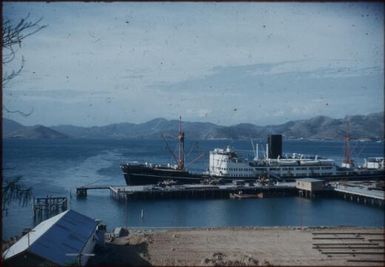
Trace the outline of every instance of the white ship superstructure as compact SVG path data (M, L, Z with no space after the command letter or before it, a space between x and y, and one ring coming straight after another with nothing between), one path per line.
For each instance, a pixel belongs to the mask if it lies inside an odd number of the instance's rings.
M384 157L370 157L366 159L363 165L363 168L370 169L384 170Z
M209 159L209 172L210 176L223 177L251 177L256 176L256 172L252 166L250 166L249 162L238 157L236 153L230 149L230 146L224 149L217 148L210 152Z
M301 177L305 176L308 177L319 176L336 175L337 167L334 160L330 159L323 158L316 156L306 156L302 154L295 153L291 154L285 154L282 158L272 159L260 159L250 163L252 165L256 164L255 169L257 174L271 174L279 176L296 177L300 176Z
M335 175L337 170L334 160L323 158L316 156L310 157L300 154L295 153L286 155L273 159L269 158L259 159L255 159L250 161L239 158L237 154L229 147L222 149L217 148L210 152L209 161L209 172L210 176L221 177L249 178L270 175L285 177L322 176L331 175Z

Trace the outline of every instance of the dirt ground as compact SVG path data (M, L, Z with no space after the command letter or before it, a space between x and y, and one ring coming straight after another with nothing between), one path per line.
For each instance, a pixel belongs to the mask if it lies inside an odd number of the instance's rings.
M91 258L88 265L100 265L161 266L270 266L274 265L297 266L303 265L308 266L384 266L384 228L359 228L343 227L321 228L273 228L230 228L158 230L131 230L129 236L116 239L106 244L105 248L99 248L95 251L96 256Z

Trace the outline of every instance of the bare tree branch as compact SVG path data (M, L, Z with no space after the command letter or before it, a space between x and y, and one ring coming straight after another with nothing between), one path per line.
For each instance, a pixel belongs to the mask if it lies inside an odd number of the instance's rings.
M10 180L4 182L2 186L2 210L4 211L12 201L18 201L20 206L26 206L30 201L32 197L32 188L30 187L26 187L21 181L22 176L17 176L17 177L9 179Z
M5 19L3 26L3 45L2 43L3 48L7 49L16 45L21 46L21 41L27 37L30 36L47 27L47 25L38 25L42 21L42 17L34 21L28 21L30 14L28 14L25 18L21 19L17 26L13 25L10 19Z
M32 108L30 112L26 113L18 110L9 110L4 104L3 106L4 110L8 113L17 113L25 117L26 117L30 116L33 112L34 109Z
M46 25L40 25L42 18L38 19L34 21L28 21L30 14L28 14L25 18L21 19L15 26L10 19L5 19L3 25L3 29L2 33L3 37L2 41L3 55L3 66L11 62L15 59L16 55L17 48L20 48L23 40L29 36L34 34L48 26ZM2 78L2 85L4 89L7 84L21 73L23 69L25 64L25 60L23 56L22 57L20 67L10 73L5 72ZM3 105L4 110L9 113L17 113L21 115L26 117L32 114L33 110L28 113L17 110L14 111L10 110Z
M7 83L14 78L20 74L24 67L24 63L25 63L24 57L22 57L22 61L20 66L18 70L13 70L9 75L6 71L3 77L2 81L3 89ZM13 61L13 58L12 59Z
M13 24L11 20L6 18L3 24L3 29L2 33L3 37L2 41L3 55L3 66L11 62L15 59L17 48L20 48L23 40L28 37L34 34L47 27L47 25L39 25L43 18L40 18L34 21L28 21L30 14L28 14L25 18L21 19L17 24ZM10 74L5 73L2 79L2 83L3 87L11 80L20 74L24 67L25 60L23 56L22 58L21 66L17 70L13 70Z

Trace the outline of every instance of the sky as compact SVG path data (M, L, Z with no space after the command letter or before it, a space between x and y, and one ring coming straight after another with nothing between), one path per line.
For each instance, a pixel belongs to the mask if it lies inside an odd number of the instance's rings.
M211 122L222 125L249 123L260 125L279 124L291 120L305 119L320 115L339 118L349 115L379 112L384 110L384 5L380 3L239 3L165 3L125 3L121 2L105 3L18 3L8 2L3 4L3 19L9 19L14 23L27 16L32 20L40 18L47 27L24 40L13 61L3 66L3 73L9 73L20 65L22 56L25 60L24 71L3 88L3 108L33 113L29 117L3 111L3 116L27 125L41 124L48 126L67 124L82 126L93 126L124 122L141 123L155 118L178 119L180 115L186 121Z

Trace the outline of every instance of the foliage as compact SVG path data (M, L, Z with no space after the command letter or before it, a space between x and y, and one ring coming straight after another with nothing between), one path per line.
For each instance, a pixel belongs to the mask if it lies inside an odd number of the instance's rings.
M11 62L15 59L16 53L18 47L20 48L23 40L28 37L38 32L48 25L40 25L42 18L38 19L34 21L29 21L29 13L25 18L21 19L17 24L13 24L11 20L6 18L3 24L3 31L2 33L3 37L2 41L3 55L3 65ZM16 70L14 70L10 73L5 73L2 82L3 87L11 80L20 74L24 66L25 61L23 56L22 61L20 67Z
M40 25L42 18L35 20L29 20L29 13L25 18L21 19L16 25L10 19L6 18L3 23L2 39L3 57L2 59L3 67L7 64L11 62L15 59L16 55L17 48L21 48L22 41L26 38L34 34L48 26L46 25ZM9 73L5 72L2 77L2 87L4 88L8 83L10 81L19 75L22 71L24 67L25 61L24 57L22 55L20 65L17 69L13 70ZM8 113L17 113L21 115L26 117L32 114L33 110L31 112L27 113L17 110L12 110L8 109L4 104L3 106L4 110Z
M9 179L8 180L3 182L2 189L2 209L4 212L12 201L18 201L19 205L24 206L26 206L30 201L32 197L32 188L30 187L26 187L21 181L22 176L17 176L17 177Z

